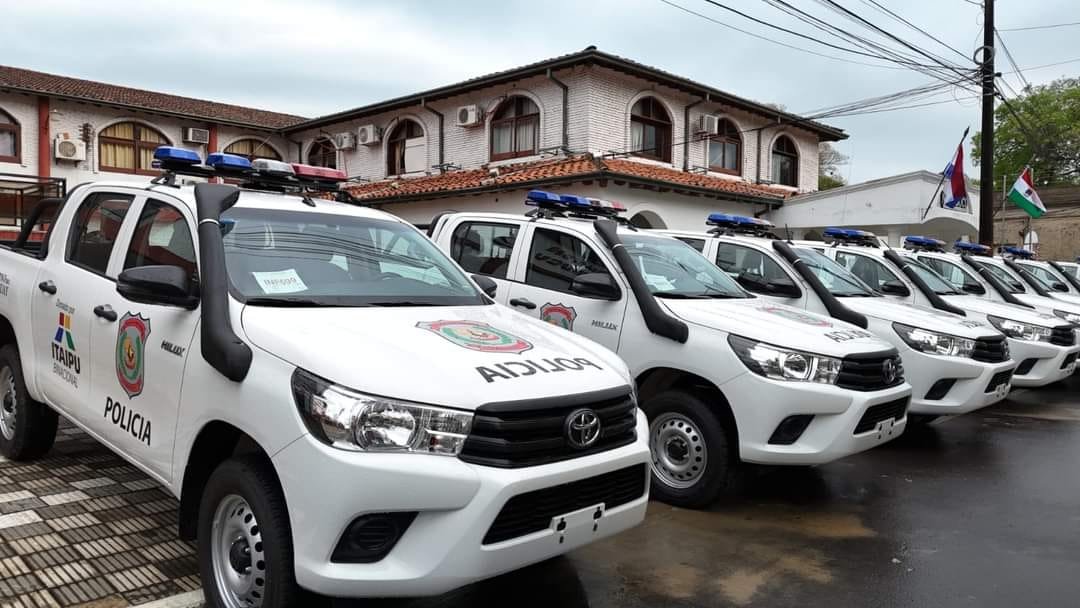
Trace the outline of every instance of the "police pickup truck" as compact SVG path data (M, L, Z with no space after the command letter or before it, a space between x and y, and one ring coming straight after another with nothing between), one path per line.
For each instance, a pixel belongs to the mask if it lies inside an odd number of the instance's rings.
M711 214L705 223L713 228L707 234L667 232L701 247L705 256L748 289L777 302L851 322L895 346L900 352L913 394L910 409L914 421L927 422L947 410L949 414L961 414L998 402L1008 394L1008 374L1016 366L1009 356L1005 336L984 322L892 301L813 247L777 238L770 222L757 218L724 214Z
M165 173L150 186L100 182L77 187L64 201L41 202L15 242L0 250L0 338L0 454L15 460L42 456L54 441L58 412L171 490L180 499L180 533L196 540L207 603L218 608L301 606L307 590L330 596L428 596L557 555L638 524L645 516L649 478L648 429L626 367L615 355L585 339L500 307L418 230L388 214L327 199L345 176L329 170L215 153L205 160L186 150L159 147L154 153ZM179 184L183 175L245 183L241 186L215 183ZM30 235L49 226L41 244Z
M903 432L910 393L895 348L857 327L754 297L689 247L672 238L637 230L619 217L620 205L572 195L532 190L525 201L535 209L528 214L450 213L437 216L431 224L432 239L467 270L489 276L498 284L497 299L513 309L587 337L619 354L628 364L636 380L639 403L649 417L654 497L679 506L705 507L721 493L735 491L745 463L805 465L824 463L879 445ZM486 379L493 386L515 383L520 376L536 372L520 366L492 366Z

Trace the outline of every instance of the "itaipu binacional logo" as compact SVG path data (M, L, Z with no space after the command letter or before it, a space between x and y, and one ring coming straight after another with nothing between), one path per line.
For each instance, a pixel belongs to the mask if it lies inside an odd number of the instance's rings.
M460 320L440 320L428 322L420 322L415 326L430 331L461 347L478 352L519 354L531 349L533 345L525 340L481 322Z
M544 321L563 328L572 331L577 314L574 308L558 303L547 303L540 309L540 318Z
M119 383L129 398L134 397L142 393L144 387L145 355L146 340L150 332L150 319L128 312L120 319L117 336L115 359L117 376Z

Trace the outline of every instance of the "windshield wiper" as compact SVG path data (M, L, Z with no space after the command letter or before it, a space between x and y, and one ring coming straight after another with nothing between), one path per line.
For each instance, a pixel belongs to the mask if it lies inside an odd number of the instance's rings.
M370 302L366 305L377 307L422 307L447 306L448 304L435 303L428 301L418 301L401 300L397 301Z
M701 294L694 294L674 292L654 292L653 295L657 297L672 299L709 299L709 296Z
M335 307L339 305L306 298L284 298L262 297L257 297L253 298L249 298L244 302L249 305L272 307Z

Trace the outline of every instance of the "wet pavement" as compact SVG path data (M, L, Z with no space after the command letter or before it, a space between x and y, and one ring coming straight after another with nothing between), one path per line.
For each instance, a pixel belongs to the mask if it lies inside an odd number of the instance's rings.
M408 608L484 606L539 607L840 606L1077 606L1080 578L1080 386L1079 378L1049 388L1014 392L1008 401L981 412L908 433L883 447L823 467L761 471L750 480L743 499L723 503L706 512L679 510L654 502L643 526L562 557L438 597L412 601L336 602L341 606ZM0 462L0 511L10 516L0 528L0 606L10 605L12 588L19 588L25 605L70 605L80 589L98 601L93 605L128 606L194 587L192 549L170 537L176 518L162 495L101 447L71 429L50 458L33 465ZM37 554L30 549L43 538L56 545ZM88 496L76 501L75 490Z

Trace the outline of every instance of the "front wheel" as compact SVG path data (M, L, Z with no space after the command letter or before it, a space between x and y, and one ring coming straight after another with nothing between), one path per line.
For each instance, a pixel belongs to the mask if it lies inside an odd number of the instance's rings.
M53 445L57 431L58 419L56 412L47 406L34 400L26 390L18 349L13 343L0 347L0 454L11 460L31 460L45 455Z
M198 550L200 573L208 606L215 608L285 608L298 605L300 591L295 580L291 534L284 497L273 472L265 461L252 455L224 461L212 474L204 491L199 511Z
M674 390L660 393L642 405L650 421L651 491L653 498L675 506L690 508L706 507L722 495L736 493L741 472L737 452L731 444L719 418L705 402L695 395L684 391Z

